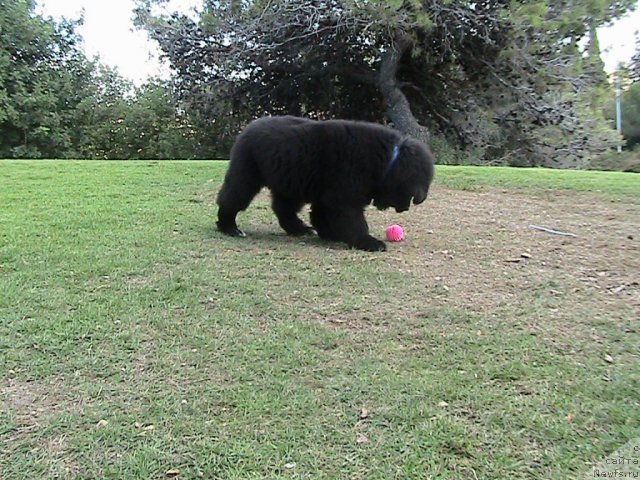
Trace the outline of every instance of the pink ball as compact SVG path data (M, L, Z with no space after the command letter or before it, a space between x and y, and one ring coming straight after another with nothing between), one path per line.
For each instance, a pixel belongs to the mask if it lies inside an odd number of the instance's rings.
M400 225L395 224L390 226L386 228L386 237L388 241L395 242L402 241L405 237L405 233L403 229Z

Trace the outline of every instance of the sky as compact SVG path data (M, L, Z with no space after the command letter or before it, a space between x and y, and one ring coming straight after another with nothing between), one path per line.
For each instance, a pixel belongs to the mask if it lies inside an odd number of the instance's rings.
M170 69L159 60L159 51L156 45L148 39L145 32L135 29L132 22L134 0L38 0L38 13L58 19L62 16L69 18L77 18L84 12L85 23L78 31L83 36L85 52L90 58L98 54L102 63L117 68L121 75L139 85L151 76L159 75L167 78ZM640 25L640 4L634 12L619 20L613 25L599 29L599 39L606 71L611 73L620 62L628 62L635 51L635 41ZM171 11L177 10L188 12L201 4L201 0L170 0L167 9Z
M117 68L121 75L139 85L151 76L159 75L165 77L169 76L169 68L159 61L159 50L156 44L149 40L145 32L135 28L132 21L134 5L134 0L37 0L37 12L58 19L63 16L76 20L84 12L84 23L78 30L84 40L84 51L90 57L99 56L101 63ZM170 0L168 7L169 11L179 10L186 12L202 4L201 0Z

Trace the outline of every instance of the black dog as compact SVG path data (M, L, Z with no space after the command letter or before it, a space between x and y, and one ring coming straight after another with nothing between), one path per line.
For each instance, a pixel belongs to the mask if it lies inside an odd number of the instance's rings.
M369 235L363 209L372 202L378 209L395 208L396 212L408 211L412 198L415 205L425 201L434 173L432 155L428 148L416 140L404 138L396 131L378 124L340 120L318 121L289 116L261 118L250 123L239 135L232 149L230 164L217 200L219 206L217 226L220 231L233 236L245 237L236 224L237 213L246 209L263 186L267 186L272 192L272 206L280 225L288 234L299 235L316 231L321 238L344 242L353 247L369 251L385 251L386 247L384 243ZM297 216L303 205L311 203L310 218L313 230Z

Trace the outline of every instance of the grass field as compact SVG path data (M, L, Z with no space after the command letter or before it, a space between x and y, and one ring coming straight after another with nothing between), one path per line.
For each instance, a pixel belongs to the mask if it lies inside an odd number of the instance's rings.
M640 436L640 176L632 174L450 167L439 167L431 198L406 214L368 211L370 230L380 238L387 224L403 223L408 239L378 254L351 250L313 238L290 238L280 233L264 193L239 219L248 239L225 238L214 231L215 196L227 164L223 162L137 162L1 161L0 166L0 478L161 479L573 479L594 478L589 467ZM531 229L531 223L577 234L564 238Z

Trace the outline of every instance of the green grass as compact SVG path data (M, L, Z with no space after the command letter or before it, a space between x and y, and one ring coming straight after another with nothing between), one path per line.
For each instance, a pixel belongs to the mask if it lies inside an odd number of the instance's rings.
M507 328L488 314L471 313L452 305L433 304L411 277L390 266L386 256L348 250L313 240L292 240L278 233L266 202L255 204L244 216L256 231L244 241L222 237L214 229L214 196L227 166L222 162L1 162L0 170L0 479L70 478L166 479L177 468L181 478L236 479L575 479L588 465L640 434L637 328L617 338L616 353L629 361L609 366L598 351L577 355L556 347L524 328ZM637 175L446 167L437 171L440 183L461 188L564 188L590 191L598 185L624 200L639 196ZM549 322L555 317L544 304L532 313ZM515 306L506 308L513 316L529 314ZM615 324L602 332L616 335Z
M640 203L640 175L620 172L582 171L535 168L484 167L466 166L440 166L437 171L438 183L454 188L469 190L481 189L487 187L551 191L559 190L596 193L620 201Z

